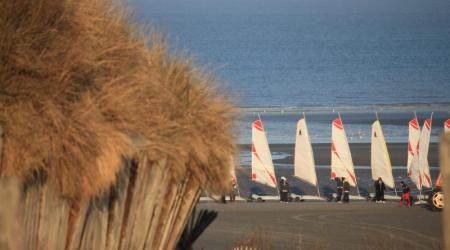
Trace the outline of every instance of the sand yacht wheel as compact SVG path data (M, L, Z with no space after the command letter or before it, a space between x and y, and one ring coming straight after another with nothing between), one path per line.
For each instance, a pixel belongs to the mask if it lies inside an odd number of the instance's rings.
M442 210L444 207L444 196L443 192L439 189L435 189L431 194L429 197L429 203L431 206L433 210Z

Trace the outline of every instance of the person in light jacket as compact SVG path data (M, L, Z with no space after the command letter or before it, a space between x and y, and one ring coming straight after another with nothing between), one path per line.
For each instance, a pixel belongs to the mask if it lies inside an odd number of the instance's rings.
M288 201L289 193L289 185L286 178L283 176L280 181L279 187L280 195L280 202L286 202L286 204L289 200Z

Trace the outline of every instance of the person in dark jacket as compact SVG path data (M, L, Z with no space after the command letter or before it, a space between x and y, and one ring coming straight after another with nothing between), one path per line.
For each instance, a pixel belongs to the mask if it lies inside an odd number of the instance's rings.
M410 196L410 189L408 185L402 181L401 180L402 197L401 196L400 206L402 206L406 203L407 206L410 207L412 202Z
M344 193L343 198L343 202L345 203L349 203L349 198L350 188L350 184L347 180L343 178L344 179L343 184L343 191Z
M376 203L385 203L384 194L385 189L385 185L380 176L378 179L379 180L376 180L374 184L376 197Z
M289 185L285 177L283 176L280 181L279 187L280 195L280 201L283 202L288 202L289 192Z
M346 178L336 177L335 179L337 187L337 193L336 202L341 202L341 200L343 192L343 180Z

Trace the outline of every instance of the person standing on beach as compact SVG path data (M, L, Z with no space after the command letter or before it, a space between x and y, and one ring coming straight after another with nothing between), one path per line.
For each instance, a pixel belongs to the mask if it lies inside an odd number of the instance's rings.
M337 193L336 202L339 202L340 204L341 200L343 191L343 180L346 178L336 177L335 179L337 187Z
M384 194L385 189L385 185L380 176L378 179L379 180L376 180L374 184L376 196L376 203L385 203Z
M230 193L230 202L234 202L235 200L235 198L237 194L237 184L235 179L232 179L232 189Z
M289 185L286 178L283 176L282 175L279 186L280 194L280 201L283 202L288 202L289 190Z
M406 203L407 206L410 207L411 207L410 189L408 185L403 181L401 181L402 195L400 203L400 206L402 206Z
M350 188L350 184L347 180L343 178L344 179L343 184L343 192L344 190L343 201L345 203L349 203L349 196Z

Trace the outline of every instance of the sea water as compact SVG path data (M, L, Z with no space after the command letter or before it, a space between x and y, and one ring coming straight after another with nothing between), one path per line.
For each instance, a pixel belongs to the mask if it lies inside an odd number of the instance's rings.
M263 120L270 143L294 143L295 125L305 111L312 142L330 142L331 122L340 111L350 142L370 142L370 126L377 110L388 142L407 142L407 124L417 110L421 126L424 119L434 111L432 141L436 142L450 108L450 0L381 0L377 1L357 0L190 0L130 0L135 10L137 18L167 35L168 41L172 52L193 55L195 63L204 65L217 76L220 90L229 93L236 105L242 108L241 120L238 124L239 143L246 144L251 142L251 123L259 114Z

